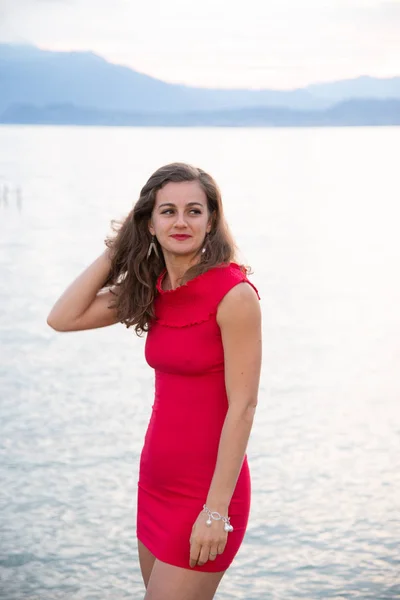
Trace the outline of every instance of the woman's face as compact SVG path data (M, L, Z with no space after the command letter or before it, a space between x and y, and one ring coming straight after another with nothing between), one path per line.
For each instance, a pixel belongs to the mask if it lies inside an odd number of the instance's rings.
M164 255L187 256L193 255L199 250L203 243L206 235L211 229L211 221L208 208L206 195L200 184L196 181L188 182L169 182L156 193L156 199L149 226L150 234L155 235L163 250Z

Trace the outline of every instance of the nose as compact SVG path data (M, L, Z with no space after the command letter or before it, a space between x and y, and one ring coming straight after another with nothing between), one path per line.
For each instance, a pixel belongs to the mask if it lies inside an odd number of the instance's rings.
M175 226L182 228L186 228L187 225L186 222L185 218L184 213L181 213L177 212L176 220L175 222Z

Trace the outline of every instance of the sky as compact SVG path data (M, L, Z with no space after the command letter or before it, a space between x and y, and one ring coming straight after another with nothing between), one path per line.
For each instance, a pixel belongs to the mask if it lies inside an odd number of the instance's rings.
M385 77L400 75L400 0L0 0L0 42L30 43L44 49L61 50L90 50L115 63L122 64L162 80L201 87L293 89L313 83L367 75Z

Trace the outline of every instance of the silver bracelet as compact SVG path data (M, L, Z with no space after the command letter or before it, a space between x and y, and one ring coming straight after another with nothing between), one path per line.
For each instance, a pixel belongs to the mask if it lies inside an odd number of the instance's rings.
M230 523L230 517L226 517L221 515L219 512L215 511L210 511L210 509L204 503L203 508L203 509L206 513L208 517L206 524L209 528L212 524L212 520L216 520L217 521L222 520L224 523L224 530L227 532L231 532L233 531L233 527Z

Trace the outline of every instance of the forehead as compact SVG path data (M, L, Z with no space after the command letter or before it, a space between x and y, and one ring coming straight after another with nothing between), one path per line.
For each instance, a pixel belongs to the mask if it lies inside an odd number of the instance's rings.
M156 192L156 207L162 203L171 203L177 205L184 205L190 202L198 202L205 206L207 205L207 198L205 193L198 181L191 181L187 182L169 182L159 190Z

